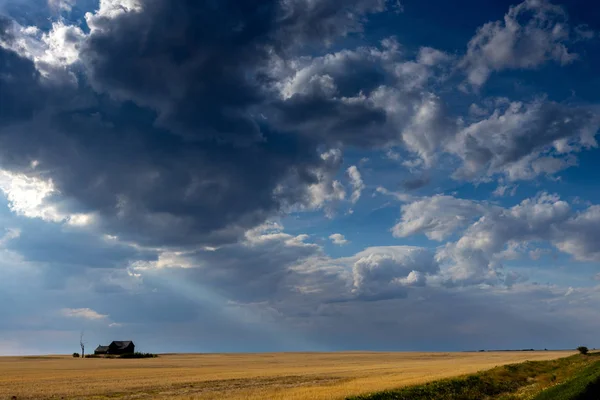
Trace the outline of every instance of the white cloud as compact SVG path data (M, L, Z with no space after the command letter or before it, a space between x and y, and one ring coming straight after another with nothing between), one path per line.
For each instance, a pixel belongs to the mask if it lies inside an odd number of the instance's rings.
M323 162L319 168L315 168L309 171L314 179L314 183L305 184L306 177L292 174L274 189L273 194L276 198L285 197L289 192L300 191L297 196L298 200L295 204L285 204L286 211L295 211L323 209L327 217L334 217L337 205L346 199L346 190L341 182L336 179L336 175L343 162L342 153L340 149L334 148L321 153L320 156Z
M69 308L65 308L61 310L61 314L66 317L73 318L79 318L91 320L99 320L103 319L108 318L108 315L101 314L89 308L79 308L73 309Z
M392 232L395 237L405 237L421 233L426 235L429 239L441 241L446 239L458 230L465 227L471 223L487 210L487 206L471 200L459 199L451 196L437 195L418 200L402 206L401 209L402 216L400 221L393 227Z
M65 218L54 206L46 204L45 200L57 192L52 181L53 180L44 180L34 177L29 177L23 174L17 174L6 171L0 171L0 188L8 200L10 209L17 214L32 218L40 218L48 221L59 222Z
M76 4L76 0L48 0L48 5L53 9L57 11L65 11L70 12L75 4Z
M489 116L462 128L455 137L446 143L445 150L459 158L463 163L454 174L454 178L473 180L488 179L494 175L503 175L508 181L529 180L544 174L551 175L577 162L573 156L567 153L597 146L596 135L600 127L600 116L594 108L572 107L556 103L538 100L528 104L519 102L503 103Z
M365 186L362 179L361 175L356 166L351 166L347 169L347 173L350 179L350 182L352 186L353 190L352 194L350 199L353 204L357 202L361 196L362 190L364 190Z
M560 226L560 232L556 232L553 242L558 249L573 256L576 260L585 261L600 261L600 244L597 239L600 235L600 205L592 205L586 209L577 213L573 216L565 223Z
M288 63L290 67L277 70L281 77L276 87L285 103L293 104L296 112L318 100L319 108L328 107L332 110L327 116L322 111L312 119L306 118L307 113L313 112L312 108L300 114L304 116L284 126L288 129L300 130L309 134L326 135L330 141L340 140L348 144L372 147L383 147L403 144L410 150L430 163L443 140L455 130L455 120L449 117L442 100L427 89L428 84L443 79L444 71L449 68L452 57L441 51L427 47L420 48L416 59L406 59L395 39L387 38L382 41L379 47L360 47L354 50L344 50L316 58L304 57L292 60ZM276 114L272 120L278 121L283 117ZM351 125L348 120L354 118L358 121Z
M329 236L329 239L331 239L332 243L338 245L344 245L349 243L349 241L343 235L339 233L336 233Z
M430 66L435 66L449 61L453 58L449 54L431 47L421 47L418 53L417 60L419 64Z
M5 232L3 236L1 237L0 238L0 246L4 245L9 241L13 239L17 238L21 235L21 231L19 229L13 228L5 228Z
M495 207L489 210L476 222L471 225L457 242L449 244L438 254L440 261L450 261L451 265L448 271L452 281L472 283L482 282L491 283L502 278L501 270L502 266L501 261L506 258L505 248L513 242L523 245L529 242L540 241L552 241L556 235L560 235L559 226L567 221L571 214L571 209L568 203L555 196L543 193L534 198L525 200L512 208L506 209ZM518 249L510 246L509 250L513 251Z
M469 108L469 114L474 117L478 118L486 116L489 114L489 110L475 103L472 103Z
M72 25L67 25L61 21L53 23L51 28L47 33L34 26L24 27L12 22L11 32L12 40L6 42L0 41L0 46L11 49L20 55L33 61L37 70L49 82L69 83L75 84L78 78L67 68L79 61L79 49L86 36L80 27Z
M506 195L515 196L518 185L505 185L499 184L496 189L492 192L492 195L498 197L502 197Z
M433 164L441 145L453 135L456 129L456 121L449 116L442 100L432 93L408 91L396 88L381 86L371 94L371 100L376 106L385 110L389 123L389 129L396 130L406 148L420 157L427 166Z
M141 12L142 10L142 2L138 0L100 0L98 10L93 13L89 12L85 14L86 21L91 31L102 30L104 27L105 20L109 19L113 19L124 13Z
M466 71L469 84L478 87L485 83L492 72L508 69L533 69L548 61L554 61L564 65L577 59L577 55L569 51L566 45L570 42L571 30L568 24L566 14L562 7L552 4L546 0L526 0L515 6L511 6L503 21L489 22L479 28L476 34L469 42L466 56L462 60L461 65Z
M46 34L42 34L42 40L47 47L40 61L45 62L53 66L67 66L76 62L79 60L79 48L85 35L79 27L71 25L66 25L60 21L52 24L52 29Z
M15 214L24 216L30 218L39 218L46 221L60 223L65 223L75 226L83 226L91 224L96 220L94 214L86 214L80 213L70 214L62 210L52 201L54 197L60 194L51 179L45 180L39 177L5 171L0 171L0 189L6 197L9 203L9 207Z
M166 268L192 268L195 266L192 260L187 257L190 253L186 252L170 251L166 250L160 252L158 255L158 259L149 261L135 261L130 265L132 274L136 274L140 271L149 270L154 270Z
M441 274L450 282L463 284L496 283L517 278L504 273L502 264L503 260L515 259L526 253L531 259L537 259L549 250L536 248L536 243L545 242L581 261L600 261L600 244L595 239L600 233L600 206L593 205L581 211L575 212L570 204L556 196L541 192L534 198L526 199L513 207L505 208L494 205L446 196L435 196L418 200L403 206L401 220L394 228L394 235L403 237L421 233L434 240L446 240L452 233L461 232L457 241L447 243L439 249L436 256L438 261L446 267Z
M378 186L380 187L377 187L375 192L373 195L374 197L376 192L383 195L390 196L401 202L410 202L415 201L416 197L406 193L400 192L391 191L387 189L384 187Z
M426 286L428 279L436 276L440 270L433 252L427 249L413 246L392 246L370 247L349 257L333 258L326 255L321 247L307 241L308 235L292 235L285 233L279 224L269 223L247 232L245 241L237 244L226 245L212 251L198 251L181 254L178 260L163 252L158 261L132 264L132 270L143 281L147 275L162 274L181 276L187 281L196 282L228 295L231 300L244 302L273 301L285 303L294 302L298 295L310 295L314 298L301 301L368 301L405 296L410 287ZM343 245L349 242L340 234L333 234L329 237L335 244Z
M309 294L320 302L373 301L405 297L411 287L425 286L429 278L434 278L439 271L438 263L434 260L434 253L424 248L409 246L382 246L367 248L350 257L332 258L322 255L310 257L290 268L294 273L289 282L295 288L297 292Z
M425 285L425 274L434 274L438 272L438 265L432 253L423 248L406 246L390 246L386 247L374 247L368 248L352 257L354 261L352 269L353 273L353 292L362 297L373 299L395 295L405 291L406 286L419 285Z
M345 200L346 192L341 182L334 178L336 172L342 162L342 152L338 149L332 149L320 155L325 162L329 166L315 172L318 182L309 186L308 190L309 198L307 202L310 208L320 208L328 205L326 203L333 203L333 207L337 202ZM330 216L333 211L331 207L325 210Z
M453 178L469 180L490 180L495 175L504 175L508 181L530 180L542 175L552 175L578 163L572 153L596 146L595 136L600 126L598 111L592 107L571 106L550 102L543 98L526 103L511 102L504 98L485 99L483 105L473 104L469 107L470 119L465 119L452 115L442 98L431 89L437 84L444 83L452 66L456 64L455 57L433 48L421 47L414 59L408 59L395 39L389 38L382 41L379 47L360 47L354 50L344 50L316 58L305 57L292 60L287 68L281 68L279 82L276 86L284 100L299 111L318 100L319 110L329 106L331 112L306 118L313 108L299 113L302 117L283 127L316 135L327 135L327 140L366 147L384 148L392 159L399 156L390 149L401 145L415 156L402 163L413 170L431 168L445 153L457 157L462 163ZM574 57L567 52L559 53L570 34L562 9L543 0L528 0L510 9L504 21L484 25L469 45L468 51L460 65L467 69L473 84L482 84L492 71L510 68L532 68L547 59L559 58L566 63ZM356 118L360 123L348 124L350 118ZM277 121L282 117L277 115L272 120Z

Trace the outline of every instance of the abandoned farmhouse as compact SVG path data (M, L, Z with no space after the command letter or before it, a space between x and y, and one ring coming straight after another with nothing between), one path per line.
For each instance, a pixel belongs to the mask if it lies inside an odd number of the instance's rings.
M94 354L99 355L117 355L135 353L135 344L131 341L114 341L107 346L100 345L95 349Z

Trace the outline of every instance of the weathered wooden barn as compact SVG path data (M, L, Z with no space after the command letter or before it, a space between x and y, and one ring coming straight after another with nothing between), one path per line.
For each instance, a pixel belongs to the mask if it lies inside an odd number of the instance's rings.
M131 341L114 341L107 346L99 345L94 352L94 354L101 355L117 355L135 353L135 344Z
M127 354L134 353L135 351L135 346L133 342L131 341L113 341L108 347L108 354L116 354L114 355Z

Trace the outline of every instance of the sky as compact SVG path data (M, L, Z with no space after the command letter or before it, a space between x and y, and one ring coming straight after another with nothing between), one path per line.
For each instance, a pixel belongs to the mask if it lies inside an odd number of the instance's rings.
M387 350L451 351L497 349L600 347L600 204L598 132L600 125L600 9L590 1L527 0L523 1L311 0L0 0L0 355L67 353L78 351L81 331L89 351L113 340L133 340L141 352L227 352Z

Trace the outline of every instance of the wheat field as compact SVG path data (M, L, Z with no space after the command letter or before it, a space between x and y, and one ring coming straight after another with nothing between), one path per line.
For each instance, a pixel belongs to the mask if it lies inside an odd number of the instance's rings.
M75 359L65 356L18 357L0 357L0 399L60 399L245 399L249 400L268 399L334 399L474 372L499 365L530 360L545 360L567 356L572 352L542 351L534 352L436 353L388 353L366 352L321 353L213 354L172 354L153 359Z

